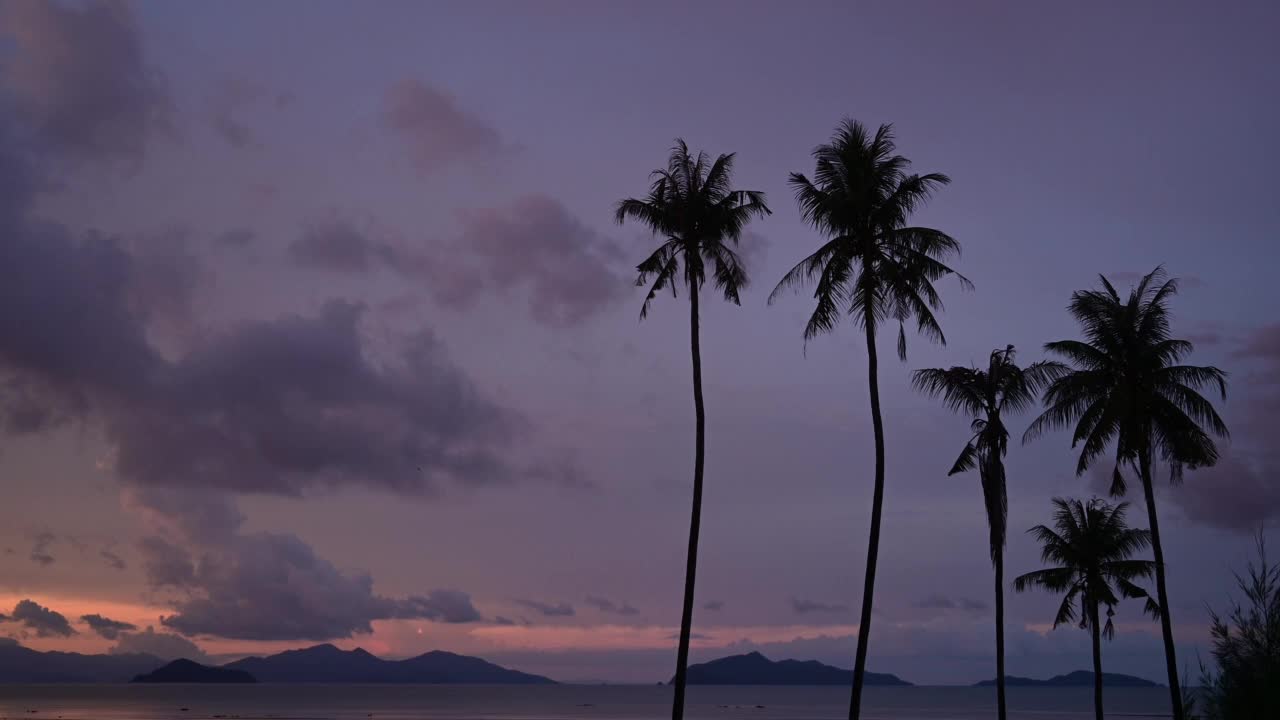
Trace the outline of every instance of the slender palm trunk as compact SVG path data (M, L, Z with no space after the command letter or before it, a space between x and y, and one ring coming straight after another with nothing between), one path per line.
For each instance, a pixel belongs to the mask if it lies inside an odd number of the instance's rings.
M850 720L858 720L863 686L871 622L885 480L885 456L883 427L878 386L878 363L875 340L875 324L872 317L866 317L865 321L868 356L868 371L870 399L875 447L875 472L872 514L860 620L849 715Z
M1103 678L1102 674L1100 634L1098 604L1089 599L1090 626L1092 641L1092 651L1094 671L1094 703L1096 720L1103 720Z
M1143 453L1140 458L1140 469L1151 534L1151 541L1156 568L1157 599L1160 607L1162 632L1165 649L1168 684L1171 696L1172 716L1174 720L1184 720L1184 713L1177 669L1176 657L1166 587L1166 573L1157 517L1151 472L1151 463L1149 454Z
M1004 643L1004 607L1003 584L1003 548L997 545L994 551L995 579L996 650L997 670L996 682L997 686L998 720L1006 720L1005 662Z
M691 349L696 430L695 435L695 461L693 494L681 624L675 680L675 691L672 712L672 720L682 720L683 716L687 669L695 591L695 583L702 499L705 445L705 413L702 386L699 329L699 299L697 283L690 283L691 330Z

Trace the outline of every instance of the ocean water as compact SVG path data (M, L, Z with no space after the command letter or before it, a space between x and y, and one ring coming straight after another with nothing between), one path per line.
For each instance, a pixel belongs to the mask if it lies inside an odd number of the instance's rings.
M670 715L671 688L655 686L608 686L264 685L0 685L0 718L31 720L188 720L229 719L252 720L597 720L659 720ZM848 689L840 687L699 687L689 688L686 717L695 720L837 720L847 716ZM994 689L954 687L874 687L866 689L863 717L869 720L984 720L995 717ZM1009 718L1019 720L1085 720L1092 717L1092 688L1008 688ZM1165 688L1113 688L1105 692L1105 709L1108 717L1168 717L1168 696Z

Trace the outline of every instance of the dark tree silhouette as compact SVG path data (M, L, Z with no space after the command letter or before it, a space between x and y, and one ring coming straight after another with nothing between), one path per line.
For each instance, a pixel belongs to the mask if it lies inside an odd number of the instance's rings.
M735 154L721 155L712 163L704 152L693 156L683 140L677 140L670 154L667 168L653 171L649 193L644 199L624 199L616 207L615 219L620 224L631 218L649 227L664 242L638 266L637 286L650 285L639 315L646 317L652 300L664 289L675 295L681 280L689 292L691 347L695 417L695 455L693 495L672 719L682 719L693 609L705 455L705 413L702 384L699 321L699 292L706 280L709 265L714 286L729 301L740 305L739 292L749 281L743 262L734 249L748 221L770 213L763 192L734 190L730 182Z
M1180 481L1183 467L1203 467L1215 464L1219 456L1211 434L1227 438L1229 430L1200 389L1213 386L1225 400L1227 374L1217 368L1178 364L1194 349L1190 342L1172 337L1167 302L1177 291L1177 279L1167 279L1162 268L1155 268L1123 299L1106 277L1101 278L1102 289L1074 292L1068 309L1080 324L1086 338L1048 343L1045 350L1066 360L1069 365L1057 364L1056 377L1044 393L1045 410L1023 437L1028 441L1046 430L1073 426L1073 447L1082 446L1076 473L1081 474L1115 442L1111 495L1117 497L1126 494L1124 468L1136 469L1143 488L1156 566L1156 585L1174 720L1184 719L1166 586L1166 572L1153 489L1152 466L1158 460L1169 463L1171 482Z
M1134 579L1151 577L1156 566L1152 561L1131 559L1132 555L1148 547L1151 536L1148 530L1128 528L1125 518L1127 503L1112 506L1096 498L1087 503L1072 499L1054 498L1054 529L1040 524L1028 530L1042 546L1042 561L1054 566L1021 575L1014 580L1015 591L1021 592L1038 587L1064 596L1054 621L1054 627L1078 620L1080 628L1090 630L1094 670L1094 705L1097 720L1103 719L1101 650L1100 635L1110 639L1114 636L1113 615L1121 598L1145 598L1147 613L1159 615L1159 608L1146 591L1134 583ZM1105 625L1100 625L1100 609L1107 607Z
M1225 615L1211 610L1212 656L1216 664L1215 673L1201 665L1201 686L1205 720L1233 720L1237 718L1280 718L1280 563L1268 562L1264 535L1260 531L1257 538L1258 564L1250 562L1245 575L1236 575L1238 589L1243 598L1234 599Z
M868 376L875 447L875 476L871 523L849 717L858 719L871 620L883 501L885 469L884 435L879 396L876 333L882 322L898 322L898 355L906 359L905 323L913 319L919 332L944 345L946 339L933 313L943 305L932 283L947 275L956 275L965 286L970 283L943 262L959 254L959 242L939 230L907 225L911 213L926 202L934 189L950 182L945 174L908 174L909 160L897 154L891 126L882 124L873 136L857 121L845 120L827 143L814 149L815 168L813 180L798 172L789 176L804 220L825 238L825 242L784 276L770 296L771 304L784 288L813 285L817 304L804 330L805 341L834 329L844 313L865 332L868 356Z
M1021 412L1035 404L1040 391L1052 378L1045 363L1035 363L1025 369L1019 368L1014 360L1014 347L992 351L987 369L960 367L925 369L913 372L913 386L928 396L938 398L953 412L971 417L972 435L947 475L978 470L989 529L989 547L994 570L998 719L1005 720L1007 715L1005 690L1003 578L1007 520L1006 477L1003 459L1007 452L1009 433L1004 421L1004 415Z

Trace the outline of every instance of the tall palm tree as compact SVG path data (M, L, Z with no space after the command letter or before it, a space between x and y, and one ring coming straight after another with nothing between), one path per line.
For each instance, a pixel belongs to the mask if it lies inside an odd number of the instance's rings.
M691 154L684 141L678 139L670 154L667 168L653 171L649 194L643 199L626 198L616 205L615 220L620 224L631 218L648 226L663 243L638 266L637 286L650 286L641 308L640 318L646 317L652 300L666 288L674 295L682 280L690 298L690 325L695 423L695 454L693 496L672 718L682 719L693 607L703 485L705 446L705 412L703 396L699 323L699 292L707 279L707 267L711 268L713 285L729 301L740 305L739 294L749 280L742 260L734 249L748 221L770 213L763 192L732 190L731 179L735 153L719 155L713 163L705 153Z
M1148 530L1128 528L1125 519L1127 503L1112 506L1096 498L1087 503L1072 499L1054 498L1054 529L1040 524L1028 530L1042 544L1042 561L1057 565L1018 576L1014 582L1015 591L1020 592L1036 587L1065 595L1054 620L1054 627L1078 619L1079 626L1091 632L1094 673L1094 702L1096 719L1103 720L1100 635L1110 640L1114 634L1112 618L1120 598L1145 598L1147 613L1158 614L1159 609L1147 592L1133 583L1135 579L1152 577L1156 564L1150 561L1130 559L1132 555L1148 547L1152 536ZM1107 607L1105 626L1100 624L1100 609Z
M1035 363L1022 370L1014 361L1014 347L1010 345L1003 350L992 350L987 369L959 367L924 369L913 372L913 387L931 397L940 398L951 411L970 416L972 435L947 475L978 469L989 528L989 547L995 573L995 603L998 718L1006 719L1004 644L1004 613L1003 576L1007 521L1006 477L1003 459L1007 452L1009 434L1003 415L1021 412L1035 403L1041 390L1051 379L1045 363Z
M1172 337L1167 301L1177 292L1177 279L1169 279L1159 266L1139 282L1124 300L1105 276L1101 278L1102 289L1074 292L1068 308L1083 329L1084 341L1067 340L1045 344L1046 350L1068 361L1056 367L1057 378L1044 391L1045 412L1029 427L1023 441L1035 438L1045 430L1073 426L1073 446L1082 445L1076 472L1081 474L1115 442L1115 452L1110 493L1117 498L1127 491L1123 468L1136 469L1142 483L1156 567L1156 585L1174 720L1184 720L1166 586L1166 573L1153 488L1152 465L1164 460L1171 468L1170 481L1180 481L1182 468L1212 466L1219 456L1211 435L1228 438L1228 429L1210 402L1198 390L1213 386L1225 400L1227 374L1217 368L1179 364L1193 350L1193 343Z
M905 322L914 320L917 330L932 340L945 344L945 337L933 313L943 305L932 283L947 275L956 275L965 286L970 283L944 263L959 252L959 242L939 230L907 225L911 213L926 202L934 190L949 183L949 177L938 173L908 175L909 161L896 153L891 125L881 125L873 135L858 121L844 120L828 142L813 150L816 166L813 180L798 172L789 176L804 220L826 238L824 243L785 275L769 297L771 304L784 288L814 285L817 304L804 329L804 341L834 329L843 313L864 330L868 356L868 375L875 448L875 474L871 524L849 718L858 719L870 628L884 491L885 465L884 436L878 385L877 331L882 323L898 322L898 357L906 359Z

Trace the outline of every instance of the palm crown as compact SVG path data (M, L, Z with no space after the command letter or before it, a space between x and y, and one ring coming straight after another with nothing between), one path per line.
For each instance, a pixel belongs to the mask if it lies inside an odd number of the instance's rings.
M971 430L973 434L961 452L948 474L952 475L977 468L980 474L990 531L990 543L993 562L996 552L1005 545L1007 517L1005 470L1002 459L1006 455L1009 433L1004 421L1004 415L1023 411L1034 404L1040 391L1051 379L1048 363L1039 362L1022 369L1014 361L1014 349L1011 345L1002 350L992 351L986 370L962 367L922 369L912 374L912 385L928 396L940 398L951 411L972 417Z
M861 123L846 119L828 142L812 151L816 164L813 180L798 172L789 176L805 221L830 239L786 274L769 297L771 303L784 288L814 283L817 304L804 330L805 341L835 328L842 311L850 314L856 324L875 326L890 320L899 322L898 354L905 359L905 322L914 317L919 332L945 345L945 336L933 313L944 305L931 283L944 276L955 273L967 287L971 283L943 262L960 253L958 241L938 230L907 225L910 214L925 203L935 189L951 181L941 173L908 174L909 160L896 153L891 125L881 125L872 137Z
M1112 506L1096 498L1087 503L1072 499L1055 498L1054 529L1039 524L1028 531L1042 544L1042 560L1057 566L1026 573L1014 580L1014 589L1019 592L1035 587L1065 594L1054 621L1054 627L1077 620L1076 604L1080 605L1079 624L1081 628L1090 628L1092 608L1098 605L1107 607L1107 622L1100 630L1108 639L1114 635L1114 627L1111 619L1121 598L1146 598L1145 611L1158 617L1159 608L1146 591L1134 583L1135 579L1152 577L1155 569L1155 562L1129 558L1150 545L1150 532L1144 529L1128 528L1125 519L1127 502Z
M1024 439L1032 439L1048 428L1063 428L1074 424L1073 446L1082 446L1076 470L1081 474L1115 440L1116 456L1111 494L1122 495L1127 487L1120 467L1160 458L1169 463L1175 480L1184 465L1192 468L1213 465L1219 456L1210 434L1228 438L1228 429L1210 402L1198 390L1214 386L1225 400L1227 374L1213 366L1201 367L1179 364L1193 349L1192 342L1172 338L1167 301L1177 290L1177 279L1168 279L1159 267L1140 281L1125 301L1105 277L1101 278L1102 289L1074 292L1068 309L1084 329L1085 341L1065 340L1046 344L1046 350L1067 360L1071 366L1058 363L1049 371L1056 376L1043 395L1047 407L1026 432Z
M770 214L762 192L731 189L730 182L735 154L719 155L713 163L704 151L692 156L684 140L677 140L671 151L667 168L653 171L650 191L644 199L627 198L617 205L615 219L620 224L629 218L642 222L664 240L663 244L638 266L637 287L653 282L641 308L641 318L646 316L651 302L661 290L668 289L675 295L677 282L682 274L686 287L699 288L706 282L706 266L711 265L715 285L731 302L739 303L739 292L749 283L744 264L735 249L744 227L753 218Z

